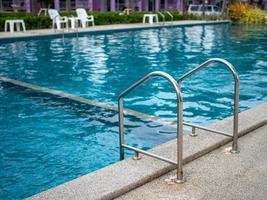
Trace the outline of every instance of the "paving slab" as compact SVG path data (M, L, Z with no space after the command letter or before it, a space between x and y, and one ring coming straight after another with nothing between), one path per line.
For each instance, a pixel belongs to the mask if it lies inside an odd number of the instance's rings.
M168 178L175 175L175 170L169 173L121 196L116 200L140 200L148 199L181 200L211 200L215 199L226 200L236 200L240 199L253 200L266 200L267 196L267 125L262 127L257 129L244 137L240 138L239 143L241 150L240 154L229 154L224 150L230 146L228 145L224 146L186 165L185 170L188 174L186 183L182 184L168 184Z

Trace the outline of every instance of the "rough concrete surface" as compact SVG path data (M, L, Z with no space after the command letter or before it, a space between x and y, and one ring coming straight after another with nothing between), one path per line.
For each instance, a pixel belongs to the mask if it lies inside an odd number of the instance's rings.
M151 24L153 25L147 24L136 23L132 24L123 24L105 25L101 25L92 27L75 29L63 30L44 29L34 30L29 30L25 32L16 32L12 33L8 32L0 32L0 39L16 38L35 37L54 35L57 35L62 36L62 34L67 35L72 35L76 36L77 33L95 32L104 31L124 30L143 29L159 27L178 26L185 26L211 24L229 23L231 21L227 20L215 21L193 20L183 20L179 21L174 21L173 23L167 22L164 26L161 22L157 24Z
M238 154L229 154L225 153L225 149L230 146L228 145L220 148L192 162L185 166L185 170L187 174L187 182L183 184L175 184L171 185L166 183L166 180L171 176L175 175L175 170L138 188L116 199L119 200L142 199L150 199L187 200L206 200L211 199L224 200L237 200L241 199L252 200L267 200L267 125L266 125L239 139L239 144L241 148L241 152Z
M131 158L114 164L83 176L31 197L31 199L102 199L113 199L154 179L174 169L176 166L145 156L141 160L137 161L132 160ZM231 141L231 138L226 137L212 133L197 130L200 136L195 137L191 137L187 135L184 136L184 163L189 162ZM267 103L264 103L244 112L240 113L239 120L239 134L243 135L267 123ZM176 140L172 140L153 149L151 151L160 155L175 160L176 156ZM232 133L232 118L228 118L217 122L208 127ZM186 169L184 171L186 177L190 180L191 172ZM211 173L207 167L205 174ZM244 147L241 146L241 151L242 153Z

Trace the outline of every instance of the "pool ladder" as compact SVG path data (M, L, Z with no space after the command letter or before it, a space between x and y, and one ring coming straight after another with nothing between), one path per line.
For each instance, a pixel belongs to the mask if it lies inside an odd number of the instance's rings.
M233 65L227 61L223 59L217 58L212 58L185 74L180 79L176 80L170 75L164 72L160 71L155 71L148 74L125 90L120 94L118 100L119 122L120 146L120 159L123 160L125 156L124 148L135 152L135 158L138 159L140 158L140 153L169 163L175 165L177 169L175 181L177 183L183 183L185 180L183 174L183 125L191 127L192 131L191 136L197 136L195 130L199 129L215 133L233 138L231 153L238 153L238 117L239 95L239 80L238 75ZM124 115L123 98L132 91L137 88L141 85L154 77L160 77L164 78L169 81L175 91L177 100L177 139L177 161L172 160L138 148L130 146L125 144L124 135ZM182 96L181 87L182 81L190 77L199 71L213 63L221 63L230 70L233 76L235 82L234 89L234 106L233 129L233 133L232 135L228 133L214 129L209 128L185 122L183 122L183 100Z
M162 22L164 26L166 23L166 18L164 14L162 14L164 13L160 11L156 12L161 16L163 21ZM174 16L168 11L166 11L166 13L171 19L171 24L173 24L174 18Z

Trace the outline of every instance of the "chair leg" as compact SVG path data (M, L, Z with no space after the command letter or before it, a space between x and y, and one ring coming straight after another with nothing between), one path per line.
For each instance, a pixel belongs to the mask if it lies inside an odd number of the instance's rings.
M61 30L61 23L59 22L56 23L57 27L57 30Z
M7 32L7 27L8 23L6 21L5 23L5 32Z
M12 22L8 25L10 25L10 32L13 33L14 31L14 23Z
M56 23L54 21L52 24L52 28L56 33Z
M20 31L20 23L15 23L16 29L16 31Z
M22 24L23 32L27 32L26 31L25 23L23 21Z

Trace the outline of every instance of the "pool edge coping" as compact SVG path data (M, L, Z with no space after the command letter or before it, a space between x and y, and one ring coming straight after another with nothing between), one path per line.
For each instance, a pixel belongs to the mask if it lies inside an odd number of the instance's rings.
M16 32L12 35L8 34L8 32L0 32L0 41L3 41L8 40L6 41L12 40L17 41L15 40L29 39L33 38L36 39L46 37L61 37L62 35L69 36L74 36L78 34L83 34L107 32L119 31L136 30L142 30L159 28L174 27L184 27L189 26L206 25L227 24L231 23L231 20L181 20L179 21L174 21L171 25L171 23L164 24L158 23L160 24L151 24L153 25L139 23L125 24L101 25L84 29L79 29L79 31L71 30L66 32L62 31L58 32L54 31L51 29L39 29L26 31L26 33ZM2 35L7 34L7 36L2 36L1 33L4 34Z
M143 155L143 159L139 161L134 161L130 158L77 178L45 191L29 197L29 199L92 199L113 199L162 175L176 168L174 166L163 162ZM193 138L188 135L184 135L184 164L192 161L230 142L232 139L198 130L199 136L195 138ZM267 102L240 113L239 133L239 137L243 136L256 129L267 124ZM155 153L159 153L164 156L168 155L175 159L175 153L171 152L176 148L176 140L169 141L150 150ZM232 116L223 120L216 122L208 127L226 130L232 130Z

